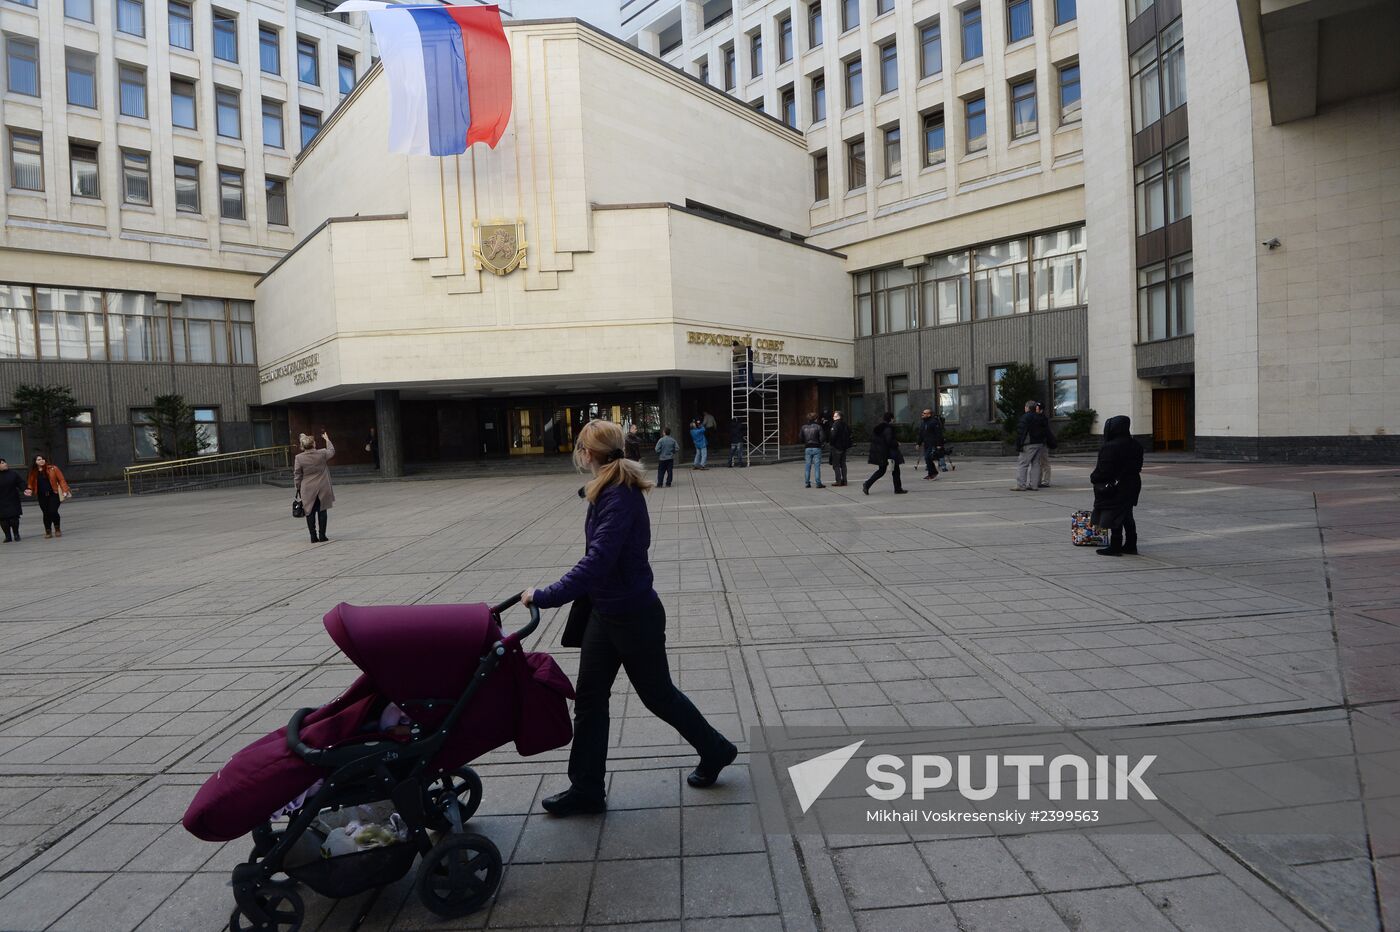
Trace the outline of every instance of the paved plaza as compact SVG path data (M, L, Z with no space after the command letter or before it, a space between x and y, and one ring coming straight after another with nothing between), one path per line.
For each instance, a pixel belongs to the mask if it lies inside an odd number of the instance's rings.
M909 479L910 495L802 489L800 465L679 473L674 487L650 495L656 584L667 607L673 671L700 708L746 751L749 726L1118 725L1250 716L1400 719L1400 469L1271 467L1149 459L1139 517L1142 557L1111 560L1069 545L1069 512L1090 505L1089 458L1061 457L1052 489L1012 494L1010 460L966 461L934 483ZM31 510L23 545L0 545L0 930L211 930L225 929L233 903L228 874L250 843L206 844L187 835L178 821L198 785L246 742L284 724L292 710L329 701L357 672L333 647L319 619L333 604L490 601L557 578L582 552L580 477L537 469L527 474L340 485L326 544L311 546L283 488L243 488L142 498L76 499L64 508L65 538L46 541ZM438 921L419 906L409 879L338 904L307 893L307 930L461 929L808 930L1367 930L1400 927L1400 839L1379 831L1364 845L1125 834L788 836L756 833L747 755L709 792L684 786L693 756L619 684L614 696L609 813L560 821L541 813L539 799L563 787L565 750L525 759L502 750L481 762L486 798L474 823L498 843L509 865L493 905L460 923ZM535 641L574 674L578 653L557 646L565 614L553 611Z

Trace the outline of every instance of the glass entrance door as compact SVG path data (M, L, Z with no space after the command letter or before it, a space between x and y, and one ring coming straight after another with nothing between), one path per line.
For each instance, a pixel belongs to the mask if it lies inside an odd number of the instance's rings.
M510 455L540 454L545 452L544 428L546 421L541 408L511 408L508 413L508 425L510 440Z

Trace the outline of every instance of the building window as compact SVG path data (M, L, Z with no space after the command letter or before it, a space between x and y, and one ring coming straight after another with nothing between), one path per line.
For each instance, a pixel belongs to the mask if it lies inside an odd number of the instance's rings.
M704 22L704 29L708 29L720 22L731 17L733 12L732 0L706 0L702 9L702 15Z
M927 78L942 72L941 38L940 22L936 20L920 27L919 33L920 47L920 78Z
M1002 387L1009 367L1005 365L990 367L988 376L989 392L989 421L999 421L1002 417L998 404L1002 399Z
M272 412L266 408L249 406L249 418L252 429L254 449L267 449L274 446L274 426Z
M888 94L897 90L899 85L898 70L897 45L892 41L880 47L879 52L881 83L881 94Z
M267 99L262 100L262 129L264 146L280 149L284 148L283 104L279 101Z
M893 178L900 176L902 172L901 159L901 139L900 128L897 124L883 129L884 169L884 177Z
M943 112L941 108L923 115L922 120L924 145L923 164L926 167L937 165L945 162L945 129Z
M219 172L220 196L220 215L222 219L241 220L245 219L243 171L228 169L220 167Z
M1062 25L1077 19L1077 0L1054 0L1055 16L1055 21L1056 25Z
M67 101L69 105L93 109L97 108L96 69L96 60L93 54L68 49L65 56Z
M319 69L317 55L317 44L313 40L297 37L297 69L299 83L315 86L319 86Z
M757 31L750 35L750 57L751 77L756 77L763 74L763 56L762 35L761 31Z
M931 324L946 325L971 321L971 285L968 253L964 250L933 257L928 264L921 269L921 317L926 326Z
M357 82L355 59L353 54L342 51L337 55L337 70L340 95L347 95L352 92Z
M64 0L64 15L69 18L90 23L94 22L93 0Z
M901 332L917 328L916 287L914 270L900 265L877 270L873 273L875 328L877 333Z
M853 276L855 295L856 331L858 336L866 337L872 335L873 300L872 296L873 274L868 272Z
M1165 264L1160 263L1138 270L1138 281L1139 341L1146 342L1163 339L1173 335L1169 326L1167 279Z
M1162 82L1163 100L1162 113L1168 113L1187 102L1187 96L1182 21L1180 16L1162 31L1160 38L1162 49Z
M840 0L841 6L841 24L843 33L854 29L860 24L860 0Z
M168 4L168 33L170 47L188 50L193 50L194 46L193 23L193 14L191 4L182 0L172 0Z
M1079 408L1079 365L1077 360L1063 360L1049 363L1049 396L1051 400L1051 417L1067 417Z
M276 75L280 75L280 36L278 31L272 27L260 24L259 33L259 46L260 70L265 73Z
M144 21L144 0L116 0L116 27L117 31L137 36L145 36Z
M708 57L700 59L696 62L697 74L699 80L708 85L710 82L710 70Z
M150 294L123 292L107 292L106 297L106 318L110 358L115 361L142 362L164 362L170 360L168 318L168 304L155 302Z
M224 299L185 296L179 304L171 305L170 312L171 319L173 360L178 363L225 364L229 362L228 324Z
M863 102L863 88L862 59L858 56L844 63L845 99L845 107L849 109L860 106Z
M10 464L12 469L22 469L25 461L25 451L22 426L17 412L12 410L0 410L0 455ZM6 338L3 330L5 323L5 310L0 308L0 356L3 356L7 346Z
M194 417L199 444L198 455L205 455L216 454L220 452L220 434L218 408L194 408Z
M1133 128L1136 133L1160 120L1161 114L1159 67L1156 46L1154 41L1130 56L1130 90L1133 115Z
M750 102L750 106L756 111L761 113L765 112L764 105L764 99L760 97Z
M826 102L824 76L819 74L811 78L812 123L820 123L826 119Z
M876 0L876 12L878 17L893 11L894 7L894 0Z
M215 9L212 13L213 37L213 49L215 58L226 61L233 62L238 62L237 19L234 14Z
M1127 0L1128 4L1128 14L1129 22L1133 21L1144 12L1155 4L1155 0Z
M973 294L975 315L978 320L1028 312L1030 308L1030 275L1025 239L1015 239L979 247L973 251Z
M69 360L102 360L106 358L102 308L103 304L103 292L56 288L36 288L36 317L39 339L39 354L41 358Z
M66 425L67 457L69 463L78 464L90 464L96 462L95 438L93 414L92 409L84 409L76 414Z
M1155 156L1135 168L1135 184L1137 215L1137 230L1139 236L1161 228L1165 223L1165 205L1164 160L1162 156Z
M128 65L119 65L118 70L119 92L119 110L122 115L143 119L147 118L146 75L144 69Z
M1060 121L1062 125L1074 122L1078 122L1081 118L1081 101L1080 72L1079 63L1075 63L1059 68Z
M272 225L285 226L289 225L286 181L282 179L267 177L265 181L266 188L267 222Z
M158 428L155 423L153 409L131 409L131 424L133 455L135 460L154 460L160 458Z
M318 133L321 127L321 115L319 111L304 109L300 111L301 144L303 149L309 145Z
M909 380L906 374L887 377L887 395L888 411L894 414L895 423L908 423L911 419L911 413L909 405Z
M813 154L814 194L816 201L826 201L829 197L829 178L828 159L825 151Z
M12 93L35 97L40 96L40 87L37 43L31 40L7 35L6 40L7 82L7 90Z
M1033 33L1032 6L1031 0L1009 0L1007 5L1008 29L1008 42L1013 43L1030 37Z
M724 90L731 91L736 87L737 77L736 53L732 45L728 45L722 49Z
M26 286L0 285L0 358L13 359L37 359L33 312L34 302L32 289ZM0 411L0 431L10 430L9 412ZM6 435L0 432L0 452L5 452ZM5 453L7 460L18 462ZM19 430L16 423L14 429Z
M946 421L955 422L959 419L960 405L960 395L959 370L950 370L938 371L934 372L934 381L936 388L936 399L937 413Z
M796 128L797 124L797 112L794 87L789 85L780 91L780 108L784 123L791 127Z
M200 213L200 184L198 163L175 161L174 169L176 208L178 212Z
M1165 152L1165 166L1166 223L1173 223L1191 215L1190 168L1188 143L1184 141Z
M779 63L785 63L792 60L794 52L793 31L791 16L784 16L778 20L778 49Z
M10 130L10 179L11 187L20 190L40 192L44 190L43 183L42 156L42 138L39 134Z
M847 191L856 191L864 188L866 183L865 143L863 137L847 141L846 145L847 153Z
M808 37L808 48L819 48L823 43L823 23L822 6L820 2L813 2L808 4L807 11Z
M242 301L229 301L228 305L232 340L232 363L251 365L256 364L253 307L252 302Z
M74 142L70 140L70 158L71 192L74 197L98 199L100 194L97 146Z
M123 203L150 206L151 200L150 157L148 153L126 150L122 150Z
M1172 319L1175 329L1174 335L1186 335L1194 332L1194 307L1193 264L1191 255L1187 254L1170 260L1169 268L1170 296Z
M1048 310L1082 305L1088 302L1085 274L1085 255L1084 228L1080 226L1034 237L1032 274L1034 283L1036 310Z
M1034 77L1026 80L1016 82L1011 85L1012 118L1011 133L1013 140L1035 134L1038 127L1036 89Z
M241 125L240 102L238 90L216 88L216 117L217 135L224 137L237 139L241 138Z
M968 154L985 150L987 144L986 135L986 110L985 97L978 96L965 101L966 124L966 146Z
M975 5L961 10L962 62L968 62L981 58L983 54L982 29L982 23L980 5Z
M174 78L171 83L171 103L172 123L176 126L191 129L197 129L197 110L195 92L195 86L193 82Z

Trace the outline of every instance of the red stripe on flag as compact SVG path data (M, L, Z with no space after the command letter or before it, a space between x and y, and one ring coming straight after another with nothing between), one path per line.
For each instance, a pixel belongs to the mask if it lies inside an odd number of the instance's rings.
M512 91L511 53L501 22L499 6L445 6L445 11L457 22L463 34L467 68L468 90L471 121L466 140L467 147L477 142L484 142L494 149L504 133L510 118Z

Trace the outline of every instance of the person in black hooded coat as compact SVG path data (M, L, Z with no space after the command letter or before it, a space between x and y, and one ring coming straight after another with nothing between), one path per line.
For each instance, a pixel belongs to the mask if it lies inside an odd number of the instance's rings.
M1096 467L1089 477L1095 491L1094 511L1090 522L1097 527L1110 529L1110 545L1095 552L1101 555L1137 554L1137 533L1133 512L1141 491L1141 474L1144 458L1143 447L1130 435L1130 417L1120 415L1109 418L1104 425L1104 443L1100 450Z
M868 496L871 486L887 473L888 465L893 464L892 477L895 494L906 494L907 490L903 489L899 467L904 461L898 445L893 413L887 411L883 416L881 423L873 429L870 442L868 462L878 468L862 485L862 492Z

